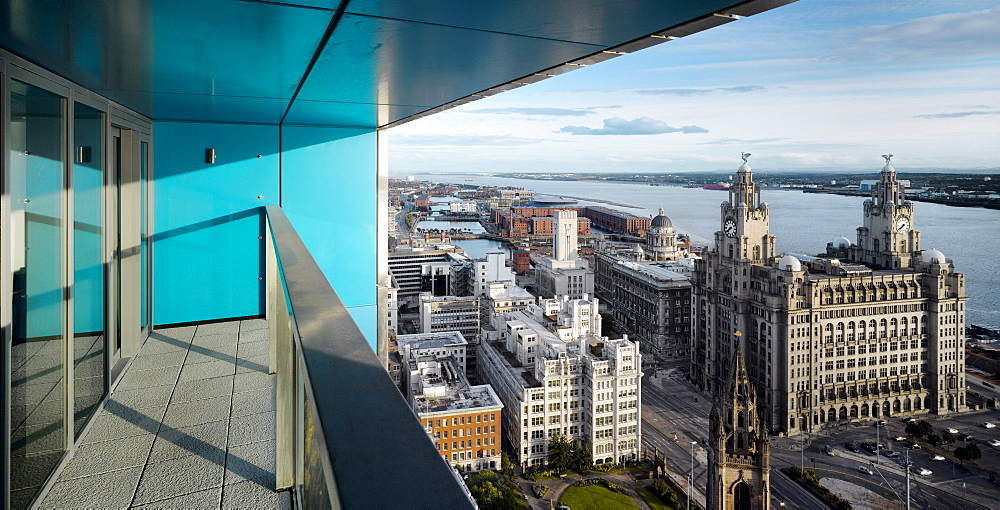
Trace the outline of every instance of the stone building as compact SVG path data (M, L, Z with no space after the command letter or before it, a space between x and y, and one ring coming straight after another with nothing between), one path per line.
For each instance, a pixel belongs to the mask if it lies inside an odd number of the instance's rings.
M872 198L864 203L864 226L858 229L856 243L841 238L827 245L827 252L816 256L793 255L777 256L776 239L769 231L769 209L754 181L749 165L744 162L725 202L721 204L720 230L715 235L714 244L696 264L692 285L692 381L703 390L718 395L738 348L744 348L748 376L757 388L759 412L772 432L795 434L815 430L828 423L894 415L945 414L966 410L964 370L965 276L954 272L952 263L939 250L922 250L919 231L914 230L914 210L888 161Z

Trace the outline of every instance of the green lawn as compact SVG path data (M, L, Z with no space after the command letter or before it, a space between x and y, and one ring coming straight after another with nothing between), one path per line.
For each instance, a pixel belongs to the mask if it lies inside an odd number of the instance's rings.
M567 505L573 510L597 510L638 509L638 505L629 496L613 492L599 484L594 484L584 487L572 486L567 489L559 500L560 504Z
M654 493L649 487L642 487L636 490L642 498L652 510L675 510L676 507L667 505L658 494Z

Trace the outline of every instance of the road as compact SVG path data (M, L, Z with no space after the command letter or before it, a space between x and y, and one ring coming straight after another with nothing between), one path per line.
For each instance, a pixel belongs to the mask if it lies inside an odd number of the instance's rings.
M687 368L687 363L682 361L657 362L657 370L647 369L643 381L642 405L643 421L643 443L651 450L656 447L661 454L666 453L668 469L686 477L690 477L692 441L699 442L694 447L694 489L703 495L705 490L707 478L707 453L704 447L708 438L708 418L712 404L681 376ZM771 474L772 506L779 509L781 501L785 503L785 508L822 508L824 504L809 492L773 468Z

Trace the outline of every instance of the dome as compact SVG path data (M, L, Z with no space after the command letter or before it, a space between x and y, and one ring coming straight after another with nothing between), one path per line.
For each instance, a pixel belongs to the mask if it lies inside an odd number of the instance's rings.
M664 215L664 211L662 207L658 209L659 211L658 215L653 218L650 225L651 228L671 228L672 224L670 219Z
M725 207L729 207L731 205L729 201L727 200L724 201L720 204Z
M737 207L740 208L746 208L747 206L748 205L744 202L740 202Z
M882 169L882 172L895 173L895 169L892 165L887 163Z
M923 261L926 263L939 264L943 264L947 262L947 261L943 253L935 249L925 251L922 255Z
M749 164L745 162L738 168L738 172L750 172L752 168L748 165Z
M782 270L791 271L802 271L801 262L796 258L790 255L785 255L779 260L778 264L778 268Z
M832 241L830 244L835 248L849 248L852 244L850 240L843 236L840 236Z

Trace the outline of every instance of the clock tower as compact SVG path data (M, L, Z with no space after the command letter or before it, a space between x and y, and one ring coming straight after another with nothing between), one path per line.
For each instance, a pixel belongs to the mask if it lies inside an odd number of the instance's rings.
M852 260L882 269L913 269L913 254L920 251L919 240L921 233L913 228L913 203L905 199L904 189L897 179L896 172L890 161L892 154L883 155L886 161L871 199L864 201L864 226L857 229L858 235L857 245L852 247L851 256Z
M769 233L769 206L761 201L760 188L753 180L752 171L747 161L751 154L742 153L743 163L739 168L736 181L729 188L729 200L721 203L721 230L716 233L716 244L724 257L733 260L760 263L775 256L775 237Z

